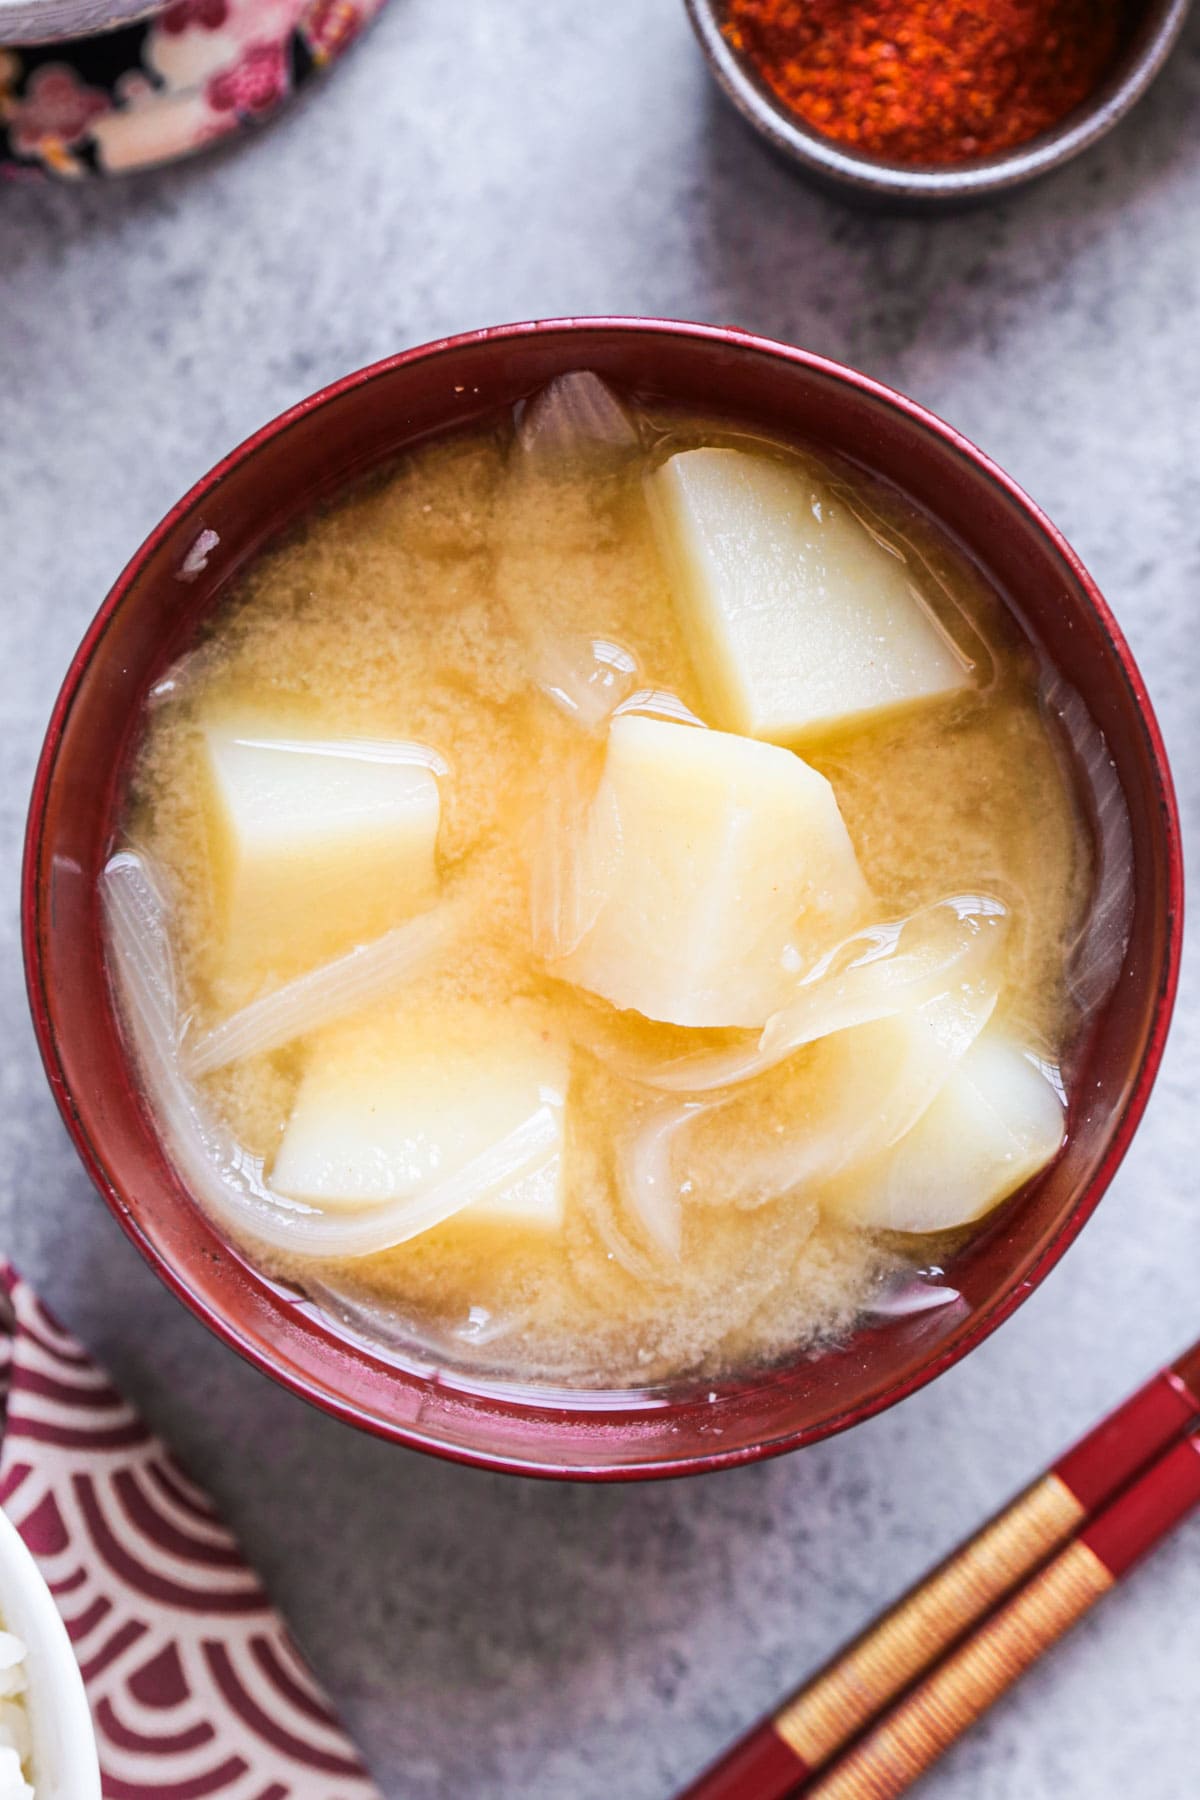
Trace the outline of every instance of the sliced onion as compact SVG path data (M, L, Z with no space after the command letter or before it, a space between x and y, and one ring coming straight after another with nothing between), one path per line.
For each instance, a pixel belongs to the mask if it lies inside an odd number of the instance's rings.
M759 1045L765 1055L778 1058L832 1032L887 1017L992 971L1006 939L1009 917L1001 900L985 895L954 896L919 910L907 919L863 933L864 947L856 950L853 943L827 954L801 983L795 999L768 1020Z
M968 1312L968 1305L956 1287L944 1287L918 1273L912 1279L886 1283L864 1308L864 1312L877 1319L919 1319L918 1330L931 1327L941 1331Z
M195 670L201 659L198 651L192 650L185 653L175 661L150 689L147 695L147 706L154 708L179 700L189 687Z
M509 1134L443 1182L404 1199L333 1216L275 1193L264 1178L262 1159L249 1153L206 1109L182 1069L180 1021L165 902L142 856L124 851L111 859L102 876L104 903L116 979L156 1128L188 1189L228 1230L249 1234L274 1249L304 1257L353 1258L394 1247L443 1222L496 1189L545 1167L557 1152L559 1125L554 1106L546 1102Z
M880 1019L829 1038L824 1053L834 1065L816 1074L834 1090L830 1106L797 1131L739 1143L735 1170L721 1174L722 1200L749 1209L820 1187L845 1171L890 1147L906 1134L932 1104L993 1013L997 999L996 983L982 978L908 1009L906 1021ZM625 1206L655 1248L673 1261L679 1261L686 1176L687 1139L700 1117L729 1102L681 1101L657 1106L621 1147L618 1158L618 1186ZM879 1030L905 1029L899 1062L879 1090Z
M986 895L959 895L937 902L902 919L868 927L840 943L817 962L799 983L793 1000L769 1019L758 1041L723 1050L689 1055L638 1073L641 1082L663 1091L697 1093L735 1085L771 1069L804 1046L833 1033L896 1015L966 981L977 980L994 968L1006 939L1009 917L1002 901Z
M840 1098L816 1126L757 1146L747 1144L739 1162L738 1178L743 1195L777 1199L823 1183L891 1147L906 1134L930 1107L995 1010L998 994L995 984L983 979L911 1009L908 1025L913 1034L911 1047L881 1092L876 1090L877 1064L872 1034L893 1021L879 1019L828 1039L825 1054L844 1059L847 1073L840 1083Z
M543 812L531 867L530 902L531 937L536 954L549 963L568 953L582 938L587 928L580 904L579 841L585 826L585 806L573 784L570 792L562 788L552 793Z
M558 466L598 452L625 453L637 448L638 437L634 422L614 393L600 377L589 371L576 371L557 377L522 405L516 438L523 453L545 465L551 473Z
M477 1304L469 1306L466 1320L451 1330L455 1339L474 1348L490 1346L532 1322L533 1308L528 1308L517 1314L494 1315L485 1307Z
M666 1093L699 1094L735 1086L776 1066L762 1055L757 1036L747 1036L743 1042L718 1049L693 1051L664 1062L649 1062L643 1057L631 1056L604 1044L595 1045L594 1053L616 1073L641 1085Z
M909 1281L886 1284L863 1310L871 1315L886 1318L913 1317L933 1312L944 1313L949 1307L957 1314L967 1311L966 1303L960 1291L947 1285L938 1285L919 1275Z
M291 738L240 730L234 733L234 741L243 746L299 755L342 758L354 761L425 767L437 776L444 776L450 772L447 759L432 747L414 740L338 739Z
M1041 706L1058 721L1080 766L1092 795L1095 810L1096 872L1088 913L1067 955L1067 979L1073 1000L1084 1014L1091 1014L1108 999L1120 975L1128 944L1133 912L1133 857L1131 824L1124 793L1109 747L1080 695L1055 674L1042 683Z
M395 1247L449 1220L471 1205L548 1167L557 1153L560 1132L557 1107L545 1101L526 1120L447 1179L416 1194L373 1206L329 1213L288 1201L266 1188L276 1214L263 1225L249 1225L256 1235L276 1248L326 1258L365 1256Z
M603 830L593 811L599 805L616 810L616 800L604 787L595 795L581 770L575 769L564 776L552 793L544 811L532 858L531 879L531 929L535 951L549 965L569 955L594 925L612 880L611 852L598 847L620 843L619 820Z
M199 1038L186 1057L188 1072L198 1078L234 1061L270 1051L387 996L442 950L459 919L459 909L451 902L444 903L398 926L372 942L358 946L338 958L291 981L233 1014Z
M673 1169L673 1151L676 1138L700 1114L712 1109L699 1103L686 1102L658 1108L647 1117L619 1148L617 1162L618 1187L623 1203L656 1250L677 1263L682 1251L682 1189Z
M639 674L635 656L621 645L609 639L598 638L547 644L535 658L534 677L539 688L561 712L587 733L601 737L614 718L630 713L706 729L705 723L673 691L649 686L633 688Z
M815 1189L897 1143L927 1111L991 1017L998 999L995 982L982 978L910 1008L903 1027L909 1035L898 1065L879 1090L879 1030L902 1028L900 1021L880 1020L829 1037L822 1051L834 1064L815 1074L835 1090L827 1110L794 1133L773 1134L767 1140L738 1142L736 1168L721 1175L722 1201L748 1209ZM619 1149L618 1184L624 1205L659 1252L677 1262L680 1254L683 1200L690 1178L685 1174L689 1135L700 1118L729 1101L665 1103L654 1109Z
M535 676L538 687L566 716L588 733L601 733L636 682L638 670L635 657L622 646L608 639L599 638L570 642L559 641L546 645L536 657Z
M613 717L631 713L707 729L706 723L687 707L681 699L670 690L655 688L642 688L631 694L614 708Z
M205 528L200 531L185 555L176 572L176 579L188 583L192 582L206 569L212 552L219 547L221 540L219 534L211 528Z
M638 1282L650 1286L661 1285L664 1277L664 1259L635 1247L625 1235L618 1221L616 1208L602 1202L590 1205L585 1196L583 1204L592 1225L610 1257Z

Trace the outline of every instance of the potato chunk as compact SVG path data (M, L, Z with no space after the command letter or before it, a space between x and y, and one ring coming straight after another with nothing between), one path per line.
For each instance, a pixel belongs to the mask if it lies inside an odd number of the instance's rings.
M613 720L601 783L580 831L576 862L586 889L573 910L586 927L577 942L549 964L554 974L650 1018L688 1026L760 1026L792 989L797 971L857 923L869 896L830 783L788 750L723 733L631 714Z
M392 1018L327 1034L316 1044L274 1162L271 1185L285 1196L331 1208L372 1205L418 1197L476 1163L481 1176L458 1220L557 1231L563 1214L563 1118L568 1076L566 1050L519 1023L506 1023L483 1010L467 1008L462 1019ZM533 1152L513 1174L511 1158L493 1157L498 1148L524 1127L532 1127Z
M922 1233L948 1230L976 1221L1055 1158L1064 1138L1064 1113L1059 1094L1047 1076L1002 1029L992 1025L974 1042L924 1115L891 1150L850 1175L831 1201L832 1209L849 1222L901 1232Z
M212 795L214 857L223 916L221 967L225 973L290 975L382 934L434 896L434 852L439 819L439 793L429 754L413 744L364 740L328 741L216 726L205 734Z
M774 458L731 449L702 448L673 455L649 480L648 493L682 626L718 725L783 744L811 740L958 689L967 681L969 666L921 603L904 561L876 542L844 502L798 468Z

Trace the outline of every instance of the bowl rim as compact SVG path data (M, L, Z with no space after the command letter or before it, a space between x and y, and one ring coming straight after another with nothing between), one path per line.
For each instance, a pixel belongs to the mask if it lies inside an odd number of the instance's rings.
M30 1680L27 1701L34 1751L36 1785L40 1796L45 1786L46 1800L100 1800L101 1789L97 1742L83 1678L66 1626L36 1560L13 1521L0 1510L0 1625L25 1642Z
M627 1481L677 1477L755 1462L821 1441L883 1412L927 1385L988 1338L1042 1282L1083 1229L1118 1170L1143 1114L1165 1050L1179 978L1182 944L1184 873L1180 823L1173 780L1157 718L1130 648L1098 587L1062 534L1012 477L960 432L916 401L869 375L810 351L731 326L630 315L573 315L484 327L419 344L350 372L296 403L253 432L198 480L154 528L121 571L73 655L52 711L35 772L26 829L21 884L21 930L26 986L38 1046L56 1103L80 1159L122 1229L166 1286L221 1340L265 1374L313 1405L371 1434L455 1462L510 1474L579 1481ZM558 333L594 332L673 336L786 361L889 407L965 461L1029 518L1070 570L1100 624L1142 726L1161 801L1160 827L1165 855L1166 903L1161 974L1142 1055L1129 1083L1103 1157L1060 1227L1028 1270L991 1304L981 1307L967 1330L914 1369L824 1421L748 1445L636 1462L573 1463L502 1453L426 1435L417 1422L383 1419L348 1396L331 1393L297 1370L275 1361L242 1326L199 1294L142 1230L76 1110L56 1041L41 956L41 847L49 796L68 716L109 627L145 564L172 533L239 464L313 412L398 369L472 346Z
M1056 125L1026 143L964 165L935 166L894 162L848 151L805 124L757 81L724 35L719 21L725 0L684 0L693 30L717 85L748 124L785 158L828 184L862 196L930 205L962 203L1004 192L1059 168L1108 134L1144 95L1171 55L1194 0L1147 0L1143 42L1104 77L1088 97Z

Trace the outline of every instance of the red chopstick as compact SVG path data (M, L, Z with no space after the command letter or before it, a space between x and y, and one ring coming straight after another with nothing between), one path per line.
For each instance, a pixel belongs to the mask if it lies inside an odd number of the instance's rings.
M807 1800L897 1800L955 1740L1200 1502L1200 1428L1172 1445L1071 1540L837 1758L793 1790Z
M893 1712L907 1690L938 1678L931 1672L968 1636L991 1642L974 1629L993 1614L1003 1620L1010 1597L1018 1609L1009 1625L1030 1642L1019 1596L1053 1571L1064 1556L1078 1568L1095 1558L1090 1604L1189 1508L1193 1472L1200 1483L1200 1456L1186 1433L1200 1425L1200 1345L1199 1341L1174 1364L1158 1373L803 1685L779 1710L755 1726L677 1800L784 1800L798 1793L881 1795L904 1790L872 1786L829 1788L809 1782L861 1734L869 1744ZM957 1717L940 1686L927 1702L944 1722ZM1029 1662L1079 1616L1068 1608L1059 1627L1033 1650ZM1028 1665L1009 1649L1004 1666L1014 1670L995 1692L999 1693ZM989 1701L985 1698L951 1733L956 1736ZM914 1728L920 1712L905 1715L904 1729Z

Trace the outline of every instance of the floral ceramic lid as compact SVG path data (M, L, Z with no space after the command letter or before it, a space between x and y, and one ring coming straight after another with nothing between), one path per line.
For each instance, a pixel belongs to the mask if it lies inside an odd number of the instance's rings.
M0 45L0 178L87 178L146 168L208 147L245 125L258 123L340 54L382 7L383 0L175 0L155 16L101 35L25 48Z
M68 1630L90 1706L106 1800L381 1800L381 1795L252 1569L212 1505L80 1345L66 1333L12 1266L0 1258L0 1503L35 1559ZM51 1781L53 1792L67 1798L76 1787Z

